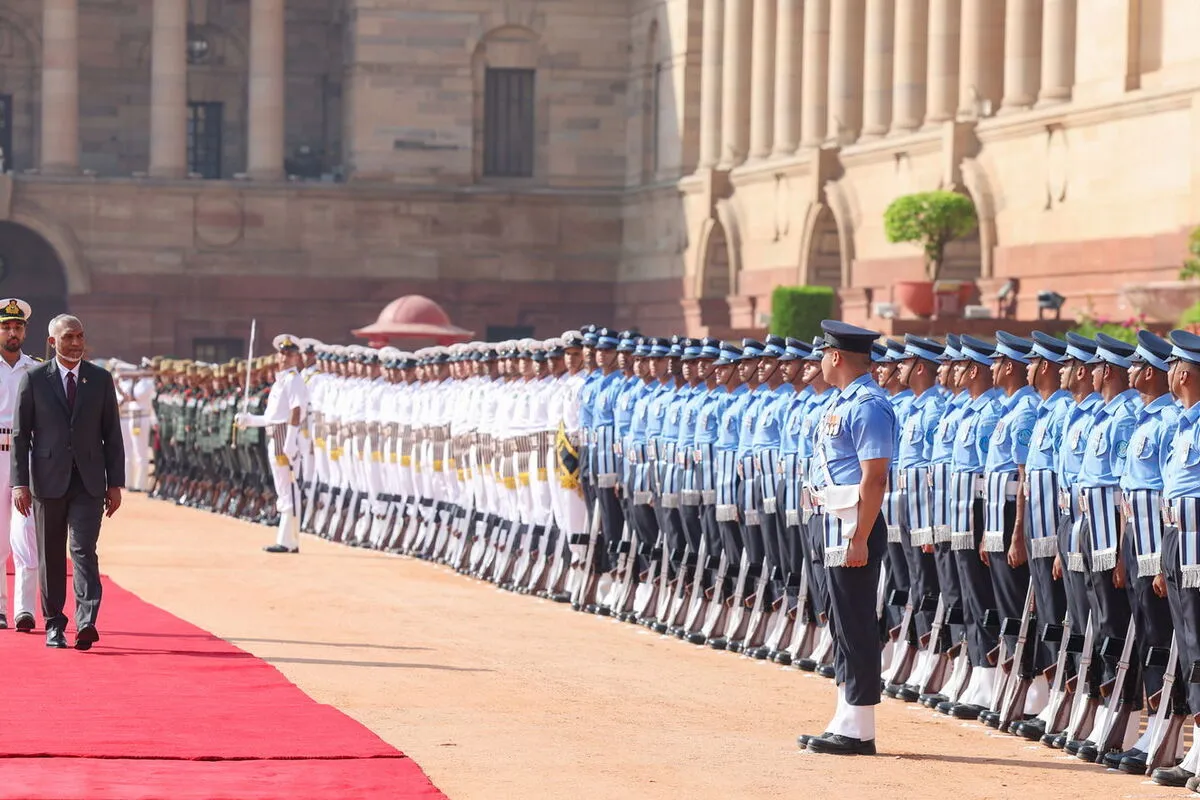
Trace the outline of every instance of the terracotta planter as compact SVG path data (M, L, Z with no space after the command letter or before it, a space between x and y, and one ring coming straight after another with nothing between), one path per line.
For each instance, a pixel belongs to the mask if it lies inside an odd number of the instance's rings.
M1200 301L1200 281L1163 281L1124 285L1121 289L1121 296L1136 313L1145 315L1150 321L1168 324L1176 324L1185 310Z
M914 315L921 318L928 318L932 317L935 307L933 283L929 281L897 281L893 286L894 297L904 308Z

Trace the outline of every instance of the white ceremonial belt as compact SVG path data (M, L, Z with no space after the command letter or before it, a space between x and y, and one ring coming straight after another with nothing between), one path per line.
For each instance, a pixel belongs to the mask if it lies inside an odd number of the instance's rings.
M976 476L975 487L975 491L978 498L986 499L987 495L987 485L988 475ZM1019 487L1019 482L1016 478L1011 478L1006 481L1004 489L1006 499L1016 499Z

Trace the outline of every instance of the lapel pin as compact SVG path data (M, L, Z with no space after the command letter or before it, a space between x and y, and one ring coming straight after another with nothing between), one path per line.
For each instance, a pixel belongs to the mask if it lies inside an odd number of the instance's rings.
M82 377L80 382L85 384L87 383L87 379Z

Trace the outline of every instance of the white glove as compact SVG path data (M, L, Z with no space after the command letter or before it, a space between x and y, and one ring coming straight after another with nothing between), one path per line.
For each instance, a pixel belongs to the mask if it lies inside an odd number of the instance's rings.
M240 428L244 428L248 427L248 419L251 415L246 412L237 412L234 419L236 425Z
M299 430L297 426L287 425L283 447L284 454L293 465L297 461L299 454Z

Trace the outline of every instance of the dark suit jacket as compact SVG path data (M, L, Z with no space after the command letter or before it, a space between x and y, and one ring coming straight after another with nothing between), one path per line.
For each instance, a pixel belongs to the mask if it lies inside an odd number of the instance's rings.
M101 498L109 487L123 487L125 459L113 378L109 372L86 361L80 362L74 413L69 415L65 391L56 359L28 371L21 379L11 452L12 485L30 487L32 496L50 499L64 497L70 484L73 465L77 470L88 494Z

